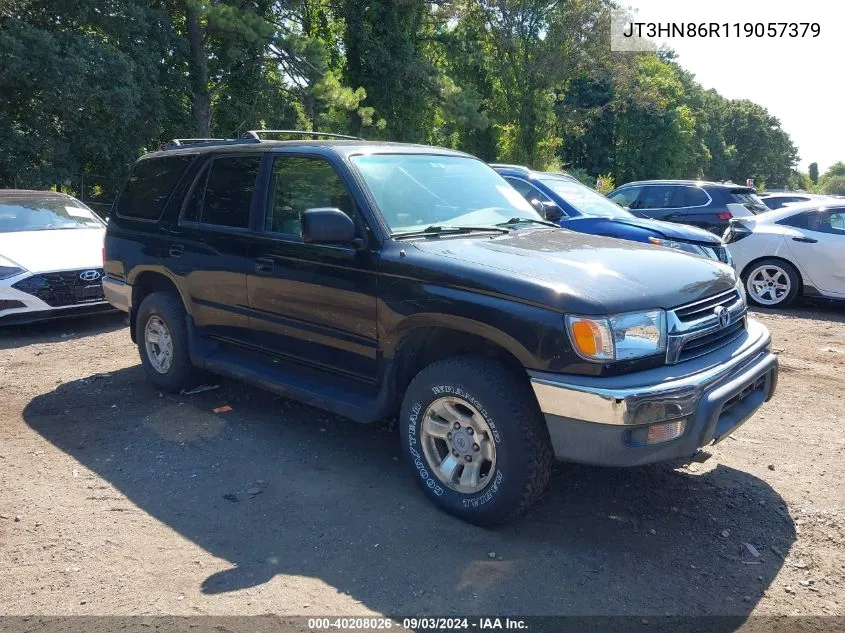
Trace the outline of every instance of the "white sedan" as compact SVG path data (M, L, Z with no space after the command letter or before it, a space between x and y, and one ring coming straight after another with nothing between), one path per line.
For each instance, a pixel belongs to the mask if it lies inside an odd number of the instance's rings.
M768 307L785 306L799 295L824 297L834 299L845 299L845 200L827 199L744 218L732 220L723 237L743 280L749 300L755 304Z
M0 190L0 326L88 313L111 311L111 306L104 298L102 284L103 267L102 256L105 225L87 206L68 195L46 191Z

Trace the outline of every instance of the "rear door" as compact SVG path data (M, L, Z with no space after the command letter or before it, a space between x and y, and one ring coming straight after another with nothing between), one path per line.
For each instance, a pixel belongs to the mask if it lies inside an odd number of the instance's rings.
M828 295L845 298L845 208L835 208L803 213L789 225L800 234L787 238L787 243L799 265L817 289Z
M351 177L343 164L330 162L326 156L299 152L280 152L269 155L273 161L269 170L266 200L262 201L263 228L251 244L248 295L254 344L270 354L372 382L377 378L377 330L376 307L378 245L360 213ZM302 242L299 217L309 208L336 207L352 217L367 245L362 250L349 245L322 245Z
M242 344L249 340L247 273L251 268L249 257L250 218L261 161L261 154L237 154L212 156L198 174L186 198L168 254L168 267L180 277L195 324L200 334L224 341Z

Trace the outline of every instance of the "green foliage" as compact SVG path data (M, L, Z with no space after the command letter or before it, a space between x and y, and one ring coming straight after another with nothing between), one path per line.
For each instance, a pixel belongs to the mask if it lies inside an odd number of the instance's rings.
M776 119L754 102L728 100L701 87L668 50L632 55L611 55L608 41L611 0L302 0L102 0L6 0L0 23L0 186L59 187L80 190L83 173L89 194L112 197L134 159L174 137L209 136L233 137L255 128L297 128L351 133L372 138L422 142L462 149L489 161L513 162L554 171L566 168L591 187L601 174L606 187L638 178L706 178L744 182L747 177L771 187L809 188L817 180L820 188L845 173L845 165L809 178L795 171L796 149Z
M809 178L814 185L818 183L819 177L819 172L818 163L814 162L809 165Z
M616 188L614 177L608 173L606 174L602 174L598 176L595 182L592 186L599 192L603 194L609 193Z
M834 174L827 177L824 181L822 191L823 193L833 195L845 195L845 175Z
M596 182L596 178L590 175L586 169L579 167L568 171L569 175L573 176L575 178L580 182L585 185L591 187L595 187Z

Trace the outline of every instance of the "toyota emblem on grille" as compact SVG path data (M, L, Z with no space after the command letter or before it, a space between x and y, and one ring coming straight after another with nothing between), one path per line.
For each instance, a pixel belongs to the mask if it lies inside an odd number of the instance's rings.
M719 324L721 328L725 328L729 325L731 316L727 308L723 306L718 306L714 312L718 319Z
M94 281L100 278L101 276L100 272L96 270L88 270L80 273L79 278L84 281Z

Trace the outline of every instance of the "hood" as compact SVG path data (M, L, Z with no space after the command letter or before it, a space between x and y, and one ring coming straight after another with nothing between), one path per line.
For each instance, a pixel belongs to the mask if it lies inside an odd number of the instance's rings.
M102 267L102 251L105 232L105 228L83 228L81 229L66 229L8 232L0 233L0 255L31 272L36 273L65 270L73 270Z
M686 254L676 250L635 242L582 234L565 230L527 229L491 239L482 237L436 239L414 242L414 246L425 253L462 262L461 283L473 282L481 288L486 282L484 271L495 271L500 292L515 295L567 311L583 310L587 313L615 313L657 308L669 309L729 290L736 284L736 276L732 269L714 261Z
M614 218L613 221L618 223L645 229L658 233L668 239L685 241L703 245L716 246L721 245L721 239L709 231L693 226L669 222L633 217L635 218Z

